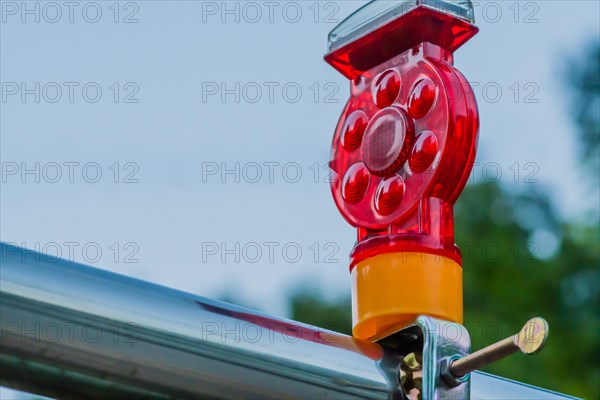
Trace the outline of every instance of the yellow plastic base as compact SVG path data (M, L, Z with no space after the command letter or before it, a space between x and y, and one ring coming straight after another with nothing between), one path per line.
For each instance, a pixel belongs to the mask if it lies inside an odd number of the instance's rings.
M358 338L374 341L381 339L413 323L418 315L427 315L446 320L463 323L462 274L462 267L451 259L436 255L421 253L386 253L367 259L359 263L352 271L353 286L352 291L353 321L353 335Z

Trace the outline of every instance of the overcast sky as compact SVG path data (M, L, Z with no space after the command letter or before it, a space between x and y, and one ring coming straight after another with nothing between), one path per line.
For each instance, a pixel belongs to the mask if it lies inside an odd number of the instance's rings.
M160 1L77 3L73 7L2 1L1 72L2 240L38 249L106 269L210 297L232 294L242 302L282 316L287 312L285 297L299 283L312 282L334 296L349 292L348 256L356 233L338 214L329 191L326 169L333 132L348 93L348 81L323 61L329 31L364 1L244 3L222 2ZM455 64L474 85L481 117L478 163L473 179L494 179L500 170L503 181L525 190L528 185L543 185L566 217L575 217L595 203L577 169L575 132L570 120L567 95L561 77L566 57L578 53L586 42L599 35L598 1L503 1L476 4L475 14L480 33L455 54Z

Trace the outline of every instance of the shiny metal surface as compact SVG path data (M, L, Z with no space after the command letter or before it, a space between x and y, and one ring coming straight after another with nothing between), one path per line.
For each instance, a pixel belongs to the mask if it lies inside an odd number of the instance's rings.
M0 296L0 381L2 385L53 397L97 399L116 398L198 398L401 399L397 374L403 355L403 349L391 349L347 336L283 319L272 317L245 309L11 246L1 243ZM523 385L484 375L472 374L473 399L515 399ZM528 388L524 398L549 399L568 398Z
M418 348L404 358L400 366L401 383L407 398L411 400L429 399L444 400L457 399L468 400L470 393L470 381L468 375L454 385L448 384L442 375L442 368L445 360L451 357L459 357L466 356L470 349L470 338L466 329L460 324L425 316L419 316L413 326L408 327L394 335L398 335L394 340L401 343L404 338L413 334L418 340L418 345L404 344L403 347L408 350Z
M380 346L321 329L257 313L241 308L58 259L2 244L1 295L2 359L1 368L2 384L52 396L72 392L72 397L99 398L120 397L159 398L303 398L388 399L397 390L396 367L399 363L393 354L385 354Z
M523 400L549 400L576 399L576 398L549 391L492 375L476 371L471 373L471 400L496 400L500 399Z
M446 384L441 375L440 370L440 366L442 359L456 355L461 356L466 356L470 350L470 338L466 329L460 324L428 317L422 316L417 319L417 323L424 334L423 363L424 370L423 375L424 379L423 384L423 399L469 399L470 389L470 381L468 378L458 386L451 386Z

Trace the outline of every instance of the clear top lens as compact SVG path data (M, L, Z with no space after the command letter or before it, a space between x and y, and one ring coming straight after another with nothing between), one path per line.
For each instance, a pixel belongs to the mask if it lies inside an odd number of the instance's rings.
M373 0L352 14L331 31L328 38L328 48L329 52L334 51L374 30L422 5L435 10L457 17L474 24L474 13L472 4L470 0Z

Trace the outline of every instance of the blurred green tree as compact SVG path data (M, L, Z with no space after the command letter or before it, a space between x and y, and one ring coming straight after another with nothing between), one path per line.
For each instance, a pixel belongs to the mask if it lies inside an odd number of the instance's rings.
M517 332L527 319L535 315L544 316L549 322L551 333L547 347L536 357L514 356L489 366L485 371L576 396L592 399L600 398L600 255L600 232L597 209L591 211L592 217L585 222L563 222L544 191L532 184L523 192L491 182L481 182L468 186L457 203L455 213L456 239L463 252L465 299L465 324L471 335L474 349L480 348ZM597 186L600 140L600 42L593 42L583 56L574 57L569 69L568 82L572 97L574 121L578 129L583 164ZM290 298L291 318L350 334L350 298L346 297L333 301L324 301L316 291L300 290Z
M570 88L570 110L579 129L580 143L583 164L588 167L596 180L600 175L600 42L596 38L587 44L581 54L574 54L568 62L564 74Z
M297 321L309 323L318 327L342 333L351 334L352 324L350 301L349 297L344 297L331 300L324 300L322 295L317 288L306 286L299 288L295 291L290 300L290 313L293 319Z
M543 194L533 190L525 194L512 194L495 184L483 183L469 187L457 205L457 240L464 252L465 324L471 335L474 349L483 347L516 332L527 319L537 314L546 317L551 328L551 335L547 347L536 357L514 356L491 365L486 371L510 378L586 398L600 398L599 386L600 372L597 361L600 357L598 334L600 330L600 281L598 241L598 227L581 227L560 223L548 200Z

